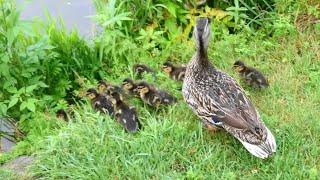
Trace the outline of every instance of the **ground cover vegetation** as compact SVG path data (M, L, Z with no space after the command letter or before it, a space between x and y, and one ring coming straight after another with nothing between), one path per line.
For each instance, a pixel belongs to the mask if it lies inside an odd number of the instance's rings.
M2 116L17 120L17 127L25 134L19 138L19 142L12 152L0 155L0 164L24 154L37 156L36 161L28 173L32 176L43 179L106 179L110 178L151 179L169 179L173 178L204 179L320 179L320 125L319 121L320 93L320 4L315 0L302 1L266 0L253 1L249 0L219 1L209 2L202 5L197 1L186 1L146 0L142 1L124 0L93 1L98 13L92 17L102 28L102 32L92 39L86 40L79 35L76 30L69 32L57 25L58 21L51 19L46 22L36 21L23 21L19 19L19 10L12 1L2 0L0 8L0 112ZM267 90L257 91L240 82L261 114L263 119L277 139L278 151L273 157L266 160L257 159L248 153L239 142L223 131L212 133L202 127L201 123L184 102L180 90L182 84L169 79L159 68L169 58L175 63L186 64L194 53L195 49L192 38L192 28L198 15L212 18L212 35L209 51L209 56L215 66L227 72L240 81L232 66L235 60L242 59L248 64L256 67L267 75L271 86ZM120 125L109 117L94 111L84 95L87 89L95 86L101 78L118 84L126 77L134 77L131 66L135 63L145 63L158 71L156 80L151 76L145 76L146 80L172 93L179 99L179 103L156 111L136 99L130 100L137 108L143 129L135 134L127 134ZM71 122L67 123L57 119L54 114L60 107L74 112ZM0 173L0 178L15 178L12 172L2 169Z

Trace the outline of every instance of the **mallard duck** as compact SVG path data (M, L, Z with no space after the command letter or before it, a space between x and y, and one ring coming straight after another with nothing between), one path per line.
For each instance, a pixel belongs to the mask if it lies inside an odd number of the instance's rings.
M164 63L162 69L165 73L169 75L171 79L179 81L183 81L185 74L186 67L185 66L181 66L175 65L172 63L168 61Z
M269 86L269 85L267 80L261 72L256 69L255 68L246 66L241 60L239 60L235 62L233 66L235 70L239 73L242 79L245 80L246 83L254 88L259 89L265 88Z
M125 91L126 94L132 95L136 97L139 97L139 93L136 91L136 87L137 87L135 82L131 79L129 78L127 78L123 80L121 88Z
M202 121L206 124L210 124L217 128L223 128L241 142L248 151L255 156L261 158L267 158L276 151L276 143L273 135L263 122L254 106L246 95L244 91L234 79L226 73L219 70L212 65L208 59L207 50L209 42L210 33L210 22L208 18L198 18L193 34L196 44L197 50L187 66L186 73L183 85L183 95L186 102Z
M67 122L69 121L68 115L67 114L65 110L63 109L59 109L56 113L56 117L59 119L61 119Z
M134 64L133 67L133 71L136 75L138 79L141 79L144 73L151 73L154 79L156 75L156 72L151 68L146 65L142 64Z
M119 123L120 123L123 125L127 132L131 132L132 133L138 131L140 127L140 125L137 114L136 109L132 106L128 106L123 100L121 94L120 94L117 92L112 92L110 96L111 96L111 101L114 107L115 113L115 117Z
M106 81L102 80L101 79L98 83L98 89L100 94L104 94L108 95L112 92L116 92L115 91L120 93L122 96L124 93L121 87L120 87L116 85L110 84L112 83L107 83Z
M138 92L140 96L140 97L144 102L153 107L157 107L160 105L168 105L176 102L177 101L176 98L171 95L165 91L156 89L153 85L151 85L146 82L142 81L142 82L137 83L137 87L136 89Z
M113 106L111 100L110 102L109 96L105 96L98 93L96 89L92 88L91 88L87 90L87 95L91 100L92 105L93 109L94 109L103 113L108 114L111 116L113 116L114 112Z

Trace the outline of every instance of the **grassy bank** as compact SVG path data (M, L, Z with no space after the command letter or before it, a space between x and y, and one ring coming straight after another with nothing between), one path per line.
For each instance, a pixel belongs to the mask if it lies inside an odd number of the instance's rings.
M67 73L67 78L63 80L63 74L56 79L42 79L46 84L60 82L61 87L35 91L34 95L42 102L52 102L44 106L37 106L40 110L23 119L20 126L28 132L28 137L19 143L14 152L0 157L2 162L20 154L33 154L37 157L36 162L30 170L31 175L44 179L177 179L316 179L320 178L320 125L319 121L320 91L320 28L313 26L301 32L294 22L298 12L276 13L270 26L254 30L246 26L234 33L228 33L230 28L217 22L212 24L213 31L208 55L216 67L225 71L240 81L237 74L231 70L233 62L239 58L263 71L270 81L270 86L267 90L256 91L247 87L241 82L247 93L261 114L264 121L277 139L278 151L274 156L266 160L257 159L248 153L239 142L223 131L213 133L203 128L200 122L183 101L180 91L181 84L173 81L160 71L161 65L170 55L176 63L187 63L195 51L192 39L186 38L180 41L164 40L162 36L143 39L141 33L135 37L118 36L112 37L104 34L89 45L71 35L52 33L48 36L48 43L54 47L41 46L44 51L58 53L50 56L59 67L70 72L77 68L74 74ZM82 100L73 105L75 116L70 123L57 122L54 116L55 109L68 106L63 98L67 92L60 90L70 86L75 97L80 94L87 88L95 86L98 79L102 78L118 83L123 79L133 75L131 66L136 62L141 62L149 65L158 71L157 79L146 78L158 86L171 92L179 98L178 104L155 111L137 100L131 100L138 110L143 129L137 134L128 134L113 120L92 110L89 102ZM106 42L114 42L111 49L105 45ZM70 37L63 44L59 37ZM7 172L1 172L0 177L8 178ZM43 94L50 94L50 100L44 99ZM80 62L77 67L73 62L74 58ZM119 28L114 28L113 31L120 33ZM80 47L74 50L73 46ZM277 7L282 7L280 2ZM106 32L111 31L107 27Z

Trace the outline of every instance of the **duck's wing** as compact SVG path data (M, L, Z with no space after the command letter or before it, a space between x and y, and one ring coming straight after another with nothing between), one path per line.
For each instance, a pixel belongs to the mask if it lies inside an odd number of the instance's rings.
M218 71L216 76L209 75L204 85L197 88L193 94L194 104L197 108L193 108L200 117L211 124L222 127L234 136L253 154L261 158L265 158L274 152L276 147L274 137L262 122L258 113L253 105L245 94L244 91L232 77L222 72Z
M223 72L219 72L216 77L208 76L208 80L200 87L195 90L194 96L198 105L198 110L200 114L204 115L210 119L206 118L210 121L213 117L217 118L223 123L229 126L240 129L252 129L252 126L257 126L260 122L258 115L254 107L245 94L243 89L239 86L235 80Z

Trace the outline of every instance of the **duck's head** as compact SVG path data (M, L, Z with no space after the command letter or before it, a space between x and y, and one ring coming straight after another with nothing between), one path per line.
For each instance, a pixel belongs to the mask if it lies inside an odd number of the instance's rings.
M173 71L173 67L174 65L170 62L168 61L164 63L162 67L162 69L165 73L169 74Z
M234 63L233 68L238 72L242 72L245 68L246 67L244 63L240 60L238 60Z
M144 82L140 82L138 83L136 88L135 91L139 92L141 94L145 94L149 92L150 91L150 87L149 84L143 81Z
M123 101L123 99L120 93L118 92L113 92L109 95L111 96L111 100L112 104L116 105L118 103L122 101Z
M210 37L211 33L210 26L210 22L211 22L209 18L203 17L201 17L197 19L196 24L194 28L193 35L195 39L197 48L200 49L204 48L205 49L209 48L208 47Z
M64 109L59 109L56 113L56 117L60 119L67 119L67 114Z
M98 83L98 89L99 93L101 93L105 92L106 88L107 90L108 83L106 81L102 80L101 79Z
M122 88L124 88L126 90L133 90L135 88L135 84L133 80L129 78L127 78L123 80L122 84Z
M87 90L86 94L89 98L89 99L93 100L92 99L96 98L99 94L96 89L92 88L91 88Z
M106 89L108 94L110 94L114 92L121 93L121 88L120 88L117 86L111 84L107 84L107 85Z
M142 64L134 64L133 67L134 72L138 73L142 73L146 68L146 66Z

